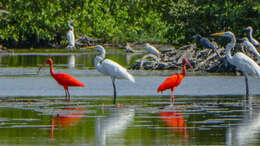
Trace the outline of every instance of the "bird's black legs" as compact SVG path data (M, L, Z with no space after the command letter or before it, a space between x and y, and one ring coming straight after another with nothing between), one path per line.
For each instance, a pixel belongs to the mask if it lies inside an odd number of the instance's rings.
M245 75L245 79L246 89L246 100L248 104L249 96L249 90L248 81L248 77L249 76Z
M68 88L67 89L68 97L68 101L70 101L70 94Z
M116 102L116 92L115 79L112 78L113 87L114 91L114 99L113 104L117 103Z

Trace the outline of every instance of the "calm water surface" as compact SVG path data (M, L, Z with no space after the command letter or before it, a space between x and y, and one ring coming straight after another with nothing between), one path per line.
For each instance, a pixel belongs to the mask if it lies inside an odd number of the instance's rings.
M111 79L100 74L93 69L93 65L94 53L76 54L71 58L71 54L39 54L17 54L9 55L5 54L1 56L0 85L0 137L1 145L123 145L259 145L260 139L260 79L250 78L250 105L244 103L244 78L231 76L199 76L188 74L181 85L175 90L176 101L174 106L169 106L169 91L160 94L156 92L158 86L168 75L178 71L165 71L161 72L153 71L131 71L137 81L134 84L124 80L117 80L118 92L118 105L112 105L112 97L113 93ZM42 70L40 74L36 74L38 67L50 56L55 59L55 72L65 72L74 76L85 84L86 88L71 88L72 102L64 102L64 92L63 88L57 85L56 81L51 78L47 67ZM126 67L130 65L133 60L127 61L127 55L123 53L115 60L122 62L121 64ZM111 53L109 56L113 59L115 54ZM250 109L246 108L248 105Z

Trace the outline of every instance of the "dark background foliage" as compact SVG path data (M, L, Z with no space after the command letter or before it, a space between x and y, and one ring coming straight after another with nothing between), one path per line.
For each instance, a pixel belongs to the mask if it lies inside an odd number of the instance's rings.
M244 28L250 25L255 29L256 38L260 35L260 1L250 0L217 0L213 1L199 0L94 0L77 0L73 1L53 0L0 0L0 9L7 11L9 13L0 15L0 43L10 47L47 47L51 44L65 44L66 40L67 25L68 21L73 20L75 25L75 29L76 37L80 36L84 34L88 36L103 39L109 42L128 42L145 41L163 43L170 43L174 45L182 45L192 41L192 36L196 34L200 34L207 37L211 33L219 31L229 30L240 36L245 35Z

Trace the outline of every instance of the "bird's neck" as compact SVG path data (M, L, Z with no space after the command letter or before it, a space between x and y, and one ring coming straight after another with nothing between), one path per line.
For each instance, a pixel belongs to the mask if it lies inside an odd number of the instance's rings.
M248 37L251 41L253 39L252 32L251 28L248 33Z
M94 64L96 68L99 72L103 72L101 64L101 61L105 58L103 58L100 56L96 56L95 61L94 59Z
M233 35L231 39L230 37L231 41L226 45L226 57L229 63L233 64L232 61L231 49L235 47L236 41L235 35L234 37Z
M69 24L68 25L69 28L73 33L74 31L73 27Z
M182 66L182 75L185 76L186 74L186 68L185 64L183 65Z
M50 64L50 73L52 76L56 73L53 71L53 64Z

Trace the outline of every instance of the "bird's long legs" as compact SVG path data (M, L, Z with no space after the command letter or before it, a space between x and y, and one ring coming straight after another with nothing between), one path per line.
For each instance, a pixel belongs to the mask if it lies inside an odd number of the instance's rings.
M171 90L170 96L171 100L171 105L175 104L174 103L174 93L173 95L174 90Z
M64 87L65 92L66 96L65 99L68 101L70 101L70 93L69 95L68 87Z
M117 103L116 102L116 92L115 79L112 78L112 82L114 91L114 99L113 104Z
M249 90L248 81L248 77L249 76L245 75L245 79L246 89L246 100L248 104L249 96Z

